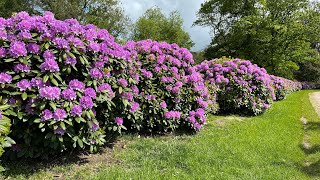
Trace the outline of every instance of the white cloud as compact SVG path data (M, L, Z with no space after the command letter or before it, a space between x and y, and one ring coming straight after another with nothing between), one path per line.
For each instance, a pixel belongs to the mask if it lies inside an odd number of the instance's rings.
M154 6L158 6L167 14L175 10L179 11L181 15L184 20L184 28L190 35L192 39L195 43L195 45L192 50L197 51L203 49L211 42L210 34L210 30L211 29L197 26L191 26L196 19L196 13L200 8L201 3L206 0L121 0L123 6L125 11L129 16L132 20L134 22L148 9Z

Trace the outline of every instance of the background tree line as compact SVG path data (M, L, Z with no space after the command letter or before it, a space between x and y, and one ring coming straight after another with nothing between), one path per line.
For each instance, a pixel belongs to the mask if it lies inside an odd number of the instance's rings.
M41 14L45 11L50 11L54 13L56 18L62 20L70 18L74 18L85 24L94 24L99 27L107 29L112 35L122 42L128 39L139 40L151 38L151 39L159 41L166 41L170 43L176 43L182 47L185 47L189 49L194 45L188 33L183 30L183 20L177 11L173 11L167 16L163 13L161 9L157 7L153 7L147 10L136 22L132 24L130 17L127 16L124 11L119 0L1 0L0 5L0 16L8 18L15 12L25 11L31 14Z

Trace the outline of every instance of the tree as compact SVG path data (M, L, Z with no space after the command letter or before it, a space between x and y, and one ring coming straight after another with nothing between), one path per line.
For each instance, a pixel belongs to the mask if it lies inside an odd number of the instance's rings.
M152 39L156 41L165 41L169 43L175 43L182 47L190 49L194 44L190 37L188 33L184 31L183 26L183 20L180 15L179 12L175 11L171 12L169 16L167 17L164 15L160 8L154 7L147 10L136 22L133 27L131 38L134 40Z
M25 11L31 13L33 13L32 2L31 0L1 0L0 3L0 17L8 18L12 16L12 14L16 12Z
M249 59L261 66L266 68L269 73L290 78L294 78L294 73L298 70L301 63L307 61L318 61L319 54L315 47L319 42L320 34L318 29L319 25L315 19L319 20L320 14L316 7L306 0L242 0L238 1L224 0L211 0L202 4L201 8L198 12L198 18L194 25L208 26L212 28L214 35L211 45L207 49L205 53L205 58L214 58L222 56L228 56Z
M74 18L78 19L81 23L86 24L94 24L100 28L104 28L108 30L114 37L118 38L122 38L126 36L128 32L128 28L130 24L130 20L128 16L125 15L124 10L120 6L119 0L36 0L36 6L40 7L38 11L42 12L45 11L50 11L54 13L56 18L62 20L70 18Z
M297 80L302 81L306 81L311 82L320 83L320 63L318 62L305 62L299 65L300 67L299 71L296 72L296 74Z
M50 11L54 13L56 18L62 20L73 18L77 19L83 24L94 24L100 28L104 28L108 30L114 37L119 38L123 38L127 36L130 24L130 20L128 16L125 15L123 8L121 8L119 0L0 0L0 15L7 18L11 16L14 12L25 11L29 12L31 14L41 14L45 11Z
M193 60L194 59L196 64L200 64L201 62L205 60L204 53L206 52L202 51L197 51L199 52L191 52L193 56Z

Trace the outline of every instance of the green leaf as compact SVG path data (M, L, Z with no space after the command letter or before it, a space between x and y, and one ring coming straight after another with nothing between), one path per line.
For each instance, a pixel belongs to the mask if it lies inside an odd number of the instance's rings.
M130 104L129 103L126 99L122 99L122 101L125 107L126 107Z
M64 137L60 136L58 138L60 142L63 142L63 138Z
M11 58L7 58L9 59L4 59L5 62L12 62L16 60L17 59Z
M2 110L2 111L7 109L11 107L11 105L7 105L9 104L0 106L0 110Z
M91 119L91 115L90 112L86 111L86 114L89 119Z
M82 56L79 57L81 64L85 64L84 60Z
M78 71L78 69L74 66L72 66L75 71Z
M58 86L60 84L52 77L53 78L50 77L52 83L56 86Z
M9 94L13 95L20 95L22 93L20 92L13 92Z
M46 83L48 81L49 77L48 75L45 75L43 79L43 83Z
M32 56L40 62L42 62L43 61L40 56L36 55L34 55Z
M23 93L21 96L23 100L26 100L27 98L27 94L28 93L24 92Z
M12 80L16 80L20 78L20 75L17 75L13 77Z
M49 49L50 45L51 44L47 43L44 45L45 49Z
M87 86L91 86L92 85L92 81L88 81L87 84Z
M61 83L62 81L62 79L59 74L55 73L53 74Z
M40 105L40 110L44 110L44 109L46 105L45 101L44 103L43 101Z
M60 127L64 130L66 130L66 127L64 122L60 122Z
M84 147L83 144L83 142L79 139L77 139L78 146L79 145L82 149Z
M42 128L46 125L44 123L40 123L39 126L39 128Z
M5 168L1 166L0 167L0 172L4 172L5 170Z
M95 80L93 80L93 83L94 87L97 87L97 81Z
M76 59L75 55L73 53L69 52L67 52L68 55L73 58Z
M31 34L33 38L39 35L37 34L39 33L31 33Z
M77 123L80 123L81 121L80 117L76 117L75 119Z
M79 136L76 136L72 138L73 141L77 141L78 137Z
M72 47L72 49L76 55L77 54L80 55L79 51L76 49L78 48Z
M5 112L13 116L17 116L17 115L14 111L10 110L6 110Z
M54 102L50 102L49 104L55 111L56 109L56 104Z
M120 95L123 91L122 87L120 85L119 89L119 93Z
M91 116L91 117L95 117L95 116L92 110L89 111L89 112Z

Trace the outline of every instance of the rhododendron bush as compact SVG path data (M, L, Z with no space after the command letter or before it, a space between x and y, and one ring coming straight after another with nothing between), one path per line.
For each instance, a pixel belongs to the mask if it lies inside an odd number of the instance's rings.
M52 13L47 12L42 16L30 16L24 11L8 19L0 18L0 50L1 64L0 81L2 90L0 94L11 97L7 103L14 107L10 115L13 124L11 136L16 142L12 149L18 156L33 157L62 151L69 148L78 148L90 147L91 152L105 142L105 131L118 131L123 128L122 123L117 120L118 116L122 116L125 111L126 106L114 104L116 100L121 99L120 94L131 92L131 89L122 88L119 81L129 78L126 72L126 68L131 62L131 54L114 41L113 37L105 30L97 28L93 25L81 26L74 18L63 21L56 20ZM109 119L99 118L102 106L104 111L109 113ZM130 84L134 84L136 80L132 80Z
M201 73L205 80L208 88L213 87L212 95L216 95L217 102L220 108L220 112L225 113L233 113L249 115L258 115L268 109L274 100L283 100L287 94L303 89L310 89L317 88L317 85L306 82L299 82L290 80L280 77L269 75L264 68L261 68L247 60L233 59L232 60L223 58L224 59L217 59L209 61L205 61L196 66L197 71Z
M226 61L221 60L217 59L218 60L205 61L199 65L197 65L197 70L202 73L205 79L209 85L218 86L217 101L220 107L220 111L224 113L237 113L251 115L255 115L259 114L263 112L270 107L270 105L275 98L275 94L271 78L264 68L261 68L254 64L248 61L237 59Z
M129 41L126 45L126 49L130 50L136 60L136 69L139 74L140 79L137 86L132 87L135 93L129 96L135 103L132 110L137 111L141 114L137 120L137 118L129 122L131 127L139 130L141 129L149 131L164 131L177 129L183 127L182 129L200 130L206 119L206 114L205 110L209 111L213 113L217 111L217 105L214 96L211 96L208 89L205 85L200 73L196 71L191 53L186 48L181 48L175 44L169 44L165 42L157 42L150 40L145 40L137 42Z

